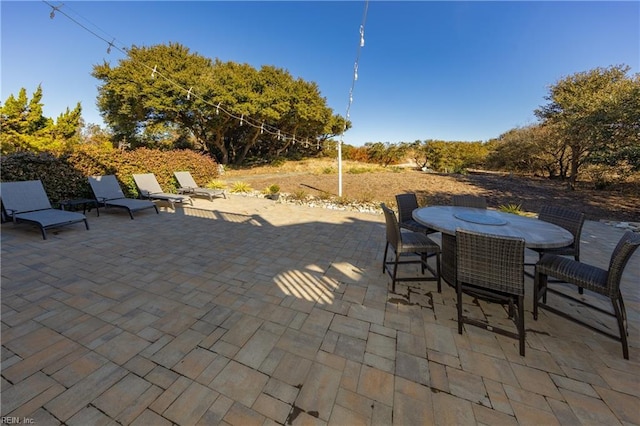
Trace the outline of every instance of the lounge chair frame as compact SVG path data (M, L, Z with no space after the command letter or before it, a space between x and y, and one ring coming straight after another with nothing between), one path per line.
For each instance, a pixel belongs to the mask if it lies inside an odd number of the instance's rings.
M0 195L2 199L3 208L9 218L16 224L23 222L33 224L39 227L43 240L47 239L47 230L76 223L84 222L86 229L89 230L89 225L86 216L80 213L61 210L53 209L40 179L30 181L5 182L1 183Z
M212 189L199 187L189 171L178 171L173 173L180 186L178 189L179 193L188 194L195 196L201 196L209 198L210 202L214 200L212 198L221 196L226 199L226 191L222 189Z
M178 203L182 204L187 202L193 206L193 201L188 195L165 193L160 186L154 174L152 173L145 173L143 174L132 174L137 187L140 192L140 196L147 199L152 200L166 201L170 203L172 209L175 209L175 204Z
M134 219L133 212L148 209L153 207L158 215L159 211L155 204L148 200L139 200L125 197L114 175L105 175L103 176L92 176L88 178L91 187L98 203L106 207L110 207L123 208L127 210L131 219Z

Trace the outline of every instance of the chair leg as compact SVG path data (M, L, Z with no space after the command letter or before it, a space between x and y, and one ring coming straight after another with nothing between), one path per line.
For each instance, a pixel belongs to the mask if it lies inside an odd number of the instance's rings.
M525 356L525 338L524 315L524 297L519 295L517 300L518 306L518 325L517 323L519 338L519 352L521 356Z
M387 255L388 253L389 242L387 242L385 247L383 260L382 267L382 272L384 273L386 270Z
M533 316L534 320L538 320L538 310L539 300L541 296L541 292L544 298L543 303L546 303L546 298L547 276L544 274L536 273L534 279L533 305Z
M462 335L462 324L463 320L462 311L462 287L460 283L456 283L457 299L457 304L458 326L458 333Z
M441 258L440 260L441 256L438 252L436 255L436 262L437 280L437 289L438 293L441 293L441 263L440 265Z
M624 303L620 289L618 289L618 300L619 302L622 315L623 324L624 324L626 332L627 337L628 335L628 324L627 320L626 311Z
M622 308L618 302L622 300L621 298L618 299L612 299L612 302L615 314L618 324L620 334L620 338L622 346L624 359L629 359L629 354L627 336L627 332L625 324L626 311L625 313L623 305Z
M394 266L392 280L392 292L395 293L396 279L398 266L399 260L399 255L396 251L395 255Z

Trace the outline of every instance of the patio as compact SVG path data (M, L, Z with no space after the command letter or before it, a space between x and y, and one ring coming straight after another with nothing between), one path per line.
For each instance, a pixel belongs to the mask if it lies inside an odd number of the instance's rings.
M445 284L439 295L433 282L398 285L397 294L388 293L388 278L381 269L385 237L383 216L280 204L269 200L231 195L229 199L195 200L193 206L138 212L133 221L120 209L87 212L91 230L72 225L50 233L45 242L35 228L2 224L2 245L2 415L41 425L131 424L135 425L364 424L640 424L640 251L633 256L623 278L622 290L629 318L630 361L623 360L621 344L542 310L538 322L531 316L531 279L527 279L526 324L526 357L518 356L517 341L470 326L457 334L455 292ZM582 238L582 261L604 267L623 231L600 223L586 222ZM509 324L504 309L466 299L468 314L484 316L503 325Z

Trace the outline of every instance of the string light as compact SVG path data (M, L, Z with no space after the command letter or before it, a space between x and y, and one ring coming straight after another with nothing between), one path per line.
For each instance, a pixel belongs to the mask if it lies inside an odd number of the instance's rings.
M64 3L62 3L58 6L56 6L50 5L50 6L52 9L49 16L50 16L50 19L54 19L55 17L55 12L60 10L61 7L64 6Z
M216 111L216 115L220 115L220 111L232 118L239 119L241 127L244 123L260 130L260 135L265 133L276 136L279 141L285 141L289 140L294 145L297 140L295 134L291 137L277 128L267 125L263 122L255 124L251 122L249 117L245 117L243 113L240 117L224 109L220 101L215 105ZM107 44L107 54L111 53L112 49L115 49L126 55L128 54L128 48L116 46L116 38L108 39L98 34L72 17L61 9L64 3L55 6L46 0L41 1L51 8L50 17L52 20L55 16L55 12L59 12L77 25ZM187 91L187 101L193 97L198 98L208 105L215 106L198 95L191 86L188 90L159 71L157 64L151 67L143 63L137 63L151 71L151 78L160 77L180 89ZM363 34L364 27L362 24L360 29L361 45L364 43ZM320 150L320 140L316 138L316 146ZM357 63L356 61L355 77L357 80ZM350 102L352 102L352 97L350 94ZM76 15L80 16L76 11ZM94 27L98 27L91 23ZM88 20L81 18L88 22Z
M350 111L353 101L353 93L356 81L358 80L358 69L361 50L365 44L364 36L366 20L368 9L369 1L365 0L365 4L362 22L359 29L360 41L358 45L355 63L354 66L354 73L351 87L349 93L349 100L346 111L345 117L345 121L338 145L338 174L339 178L338 187L338 195L342 197L342 149L344 134L347 129L347 123L350 118Z
M109 44L107 50L107 54L110 54L111 52L111 48L115 45L113 44L115 41L115 37Z

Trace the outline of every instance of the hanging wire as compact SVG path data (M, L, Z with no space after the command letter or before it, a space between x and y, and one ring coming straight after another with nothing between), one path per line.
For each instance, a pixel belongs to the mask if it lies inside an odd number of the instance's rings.
M347 129L347 123L350 118L350 112L353 101L353 95L355 84L358 79L358 72L361 49L364 47L365 43L364 35L369 1L365 0L365 4L362 21L359 30L360 39L357 50L351 87L349 91L349 98L345 116L345 121L338 144L338 175L339 179L338 186L338 195L342 197L342 149L344 134Z
M198 95L193 89L193 87L187 88L176 82L159 70L157 65L152 66L139 62L133 61L150 71L151 79L161 78L182 91L187 93L186 97L188 101L192 98L198 99L204 103L216 109L216 116L221 112L229 117L240 121L240 125L246 124L260 130L261 134L269 134L277 137L279 141L285 141L289 138L294 145L297 139L295 135L291 136L277 128L261 122L255 121L249 117L245 117L243 113L240 116L229 111L222 106L221 102L214 104ZM51 8L50 16L51 20L55 17L55 13L58 12L86 31L107 44L107 54L111 53L112 49L114 49L127 56L127 48L118 46L116 42L116 38L110 35L106 36L102 36L63 10L64 3L55 6L46 0L41 1ZM357 79L357 72L359 53L359 48L354 71L354 81L350 93L350 98L346 120L349 120L349 111L352 100L353 85ZM362 24L360 27L360 47L364 46L364 27L368 5L368 0L367 0ZM107 33L75 11L73 13L101 32L107 34ZM65 5L65 9L74 10L69 7ZM345 127L342 132L341 137L346 129L346 122ZM316 140L317 145L319 150L319 140Z

